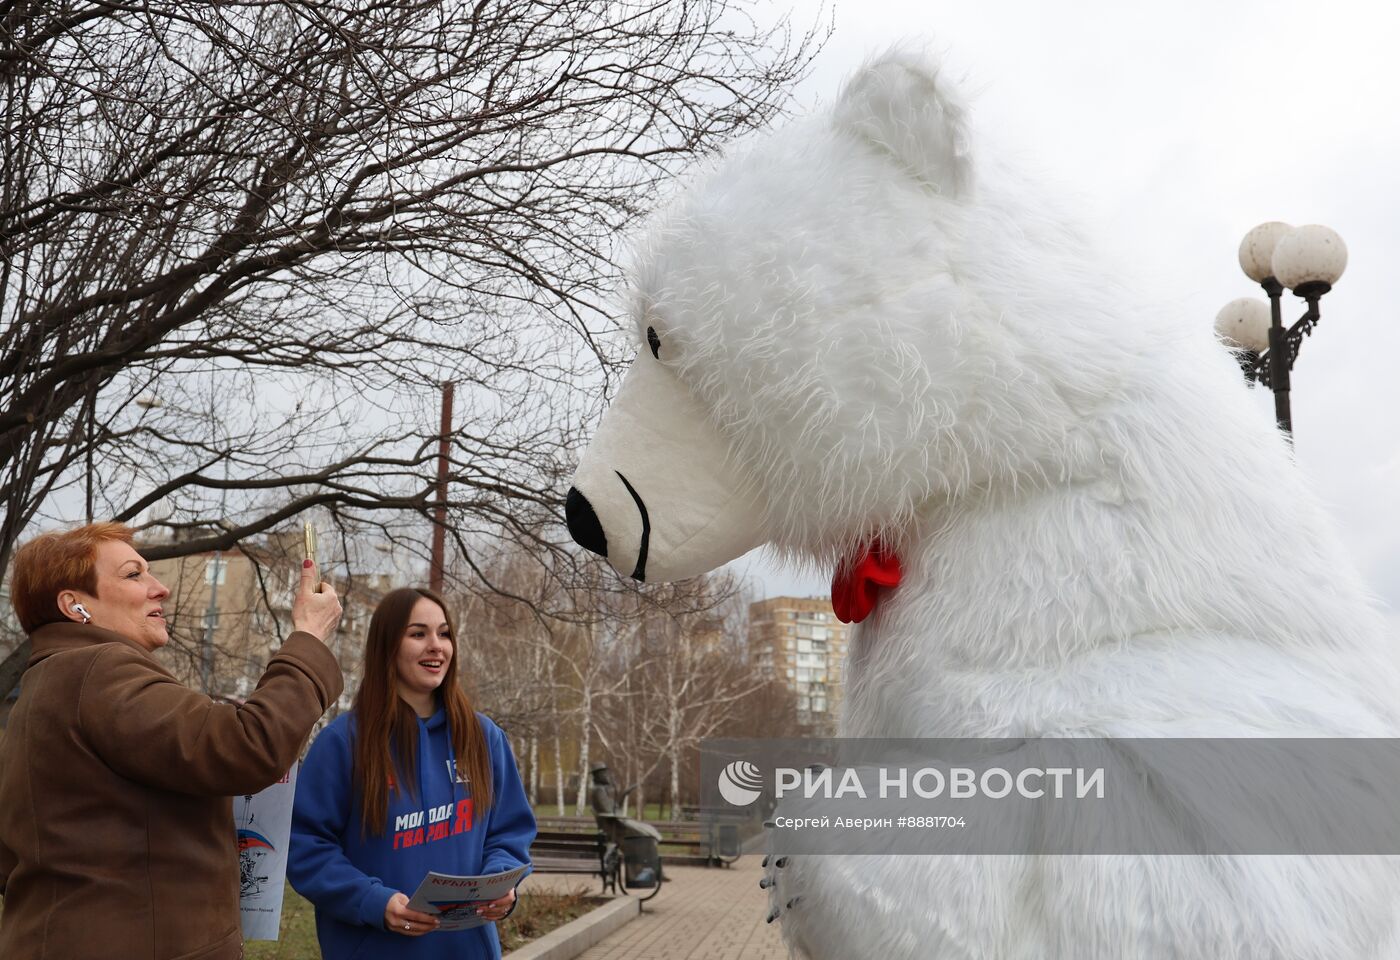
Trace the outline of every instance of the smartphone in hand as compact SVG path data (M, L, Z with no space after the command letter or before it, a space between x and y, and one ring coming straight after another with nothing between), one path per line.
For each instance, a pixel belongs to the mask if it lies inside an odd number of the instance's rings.
M316 556L317 539L315 527L310 521L304 521L304 551L305 559L311 560L319 578L319 569ZM318 581L316 593L322 592Z

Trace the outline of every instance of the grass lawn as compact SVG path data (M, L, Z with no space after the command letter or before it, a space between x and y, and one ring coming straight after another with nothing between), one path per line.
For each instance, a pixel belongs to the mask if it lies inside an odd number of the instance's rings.
M584 889L568 893L536 892L522 894L520 902L509 918L497 924L505 954L591 910L605 901L591 895ZM280 941L249 941L245 947L245 957L249 960L321 960L315 933L313 907L288 886L284 898Z
M280 930L280 939L276 941L248 941L245 946L245 957L249 960L319 960L320 954L315 932L313 907L287 884L285 889Z

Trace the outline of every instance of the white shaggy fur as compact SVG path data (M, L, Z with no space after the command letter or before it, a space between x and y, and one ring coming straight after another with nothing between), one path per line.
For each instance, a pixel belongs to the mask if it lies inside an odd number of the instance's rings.
M895 52L861 70L831 112L782 129L727 160L686 192L647 236L636 274L635 320L659 333L660 359L706 414L729 448L725 467L762 511L762 536L783 552L829 566L877 533L899 551L906 579L854 633L841 734L852 737L1087 736L1396 736L1400 669L1376 614L1280 433L1249 404L1238 370L1203 322L1160 315L1100 274L1096 257L1037 187L975 154L963 105L930 62ZM1393 858L795 857L777 875L772 899L794 952L821 960L856 958L1364 958L1400 956L1400 872ZM664 492L666 473L638 479Z

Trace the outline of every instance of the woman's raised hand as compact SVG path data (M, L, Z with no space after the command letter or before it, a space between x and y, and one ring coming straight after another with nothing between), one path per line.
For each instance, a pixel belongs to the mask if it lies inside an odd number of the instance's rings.
M308 559L303 562L299 587L292 606L293 629L310 633L324 642L331 636L340 618L342 608L332 584L321 582L314 562Z

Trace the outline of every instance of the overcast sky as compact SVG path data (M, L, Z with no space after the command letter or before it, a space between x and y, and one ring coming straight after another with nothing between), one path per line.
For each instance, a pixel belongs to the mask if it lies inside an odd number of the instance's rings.
M866 57L903 40L926 41L974 94L975 127L1016 150L1023 164L1080 205L1084 222L1123 260L1142 289L1175 306L1182 323L1210 326L1218 309L1235 297L1263 294L1237 267L1238 242L1257 222L1324 223L1342 234L1350 254L1346 274L1321 304L1322 323L1304 347L1292 379L1297 460L1331 508L1357 564L1400 622L1400 361L1400 236L1400 5L1354 2L1180 2L1173 4L1076 0L1072 3L863 0L836 6L836 31L800 94L808 110L832 100L842 80ZM754 554L739 564L754 575L763 594L826 592L827 579L783 569ZM1302 314L1301 302L1285 294L1285 322ZM799 2L795 19L810 22L820 5ZM1257 390L1260 417L1272 418L1272 396Z

